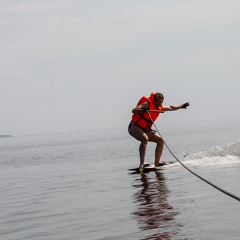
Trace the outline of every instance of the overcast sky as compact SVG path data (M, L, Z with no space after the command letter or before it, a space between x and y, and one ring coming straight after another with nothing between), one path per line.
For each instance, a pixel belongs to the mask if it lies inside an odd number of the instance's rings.
M164 123L175 123L240 117L240 0L93 0L0 0L0 134L22 135L74 131L93 129L127 127L131 117L131 110L142 95L149 95L153 92L162 92L165 97L164 105L179 105L189 100L192 104L188 109L162 114L157 121L157 125Z

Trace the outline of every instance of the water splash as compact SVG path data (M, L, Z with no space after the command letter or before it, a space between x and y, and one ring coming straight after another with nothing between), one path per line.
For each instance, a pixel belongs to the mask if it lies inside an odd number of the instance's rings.
M183 155L182 162L193 166L196 166L204 164L205 165L217 165L236 164L240 164L240 142L239 140L236 142L226 144L228 145L220 146L215 146L203 151L197 153L191 154L184 153Z

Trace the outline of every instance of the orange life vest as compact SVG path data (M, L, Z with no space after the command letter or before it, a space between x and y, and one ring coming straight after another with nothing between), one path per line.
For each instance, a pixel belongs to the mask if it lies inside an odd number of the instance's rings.
M133 113L132 118L132 122L136 125L138 126L146 132L150 131L153 123L152 121L153 120L154 121L157 119L160 113L150 112L144 112L142 113ZM155 105L154 101L154 97L156 93L153 93L149 96L151 97L145 96L143 96L139 101L137 104L137 106L145 102L149 102L149 110L162 110L163 106L162 107L162 103L159 108L156 108ZM151 117L150 119L149 115L150 113ZM152 117L152 120L151 119Z

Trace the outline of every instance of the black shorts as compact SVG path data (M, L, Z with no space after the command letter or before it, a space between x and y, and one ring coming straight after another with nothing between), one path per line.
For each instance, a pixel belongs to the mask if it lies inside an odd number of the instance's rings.
M147 132L151 131L156 132L155 130L151 129L148 131L147 131L135 123L131 122L130 121L130 125L129 123L128 129L132 128L130 127L136 126L140 128L143 132Z

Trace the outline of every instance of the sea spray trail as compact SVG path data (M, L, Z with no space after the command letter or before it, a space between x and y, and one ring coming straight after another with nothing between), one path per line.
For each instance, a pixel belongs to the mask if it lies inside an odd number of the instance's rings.
M236 141L238 142L228 143L227 145L221 146L216 146L212 147L207 150L192 154L189 154L189 155L185 153L183 159L182 157L182 162L187 165L190 166L211 166L218 165L239 164L240 162L240 141Z

